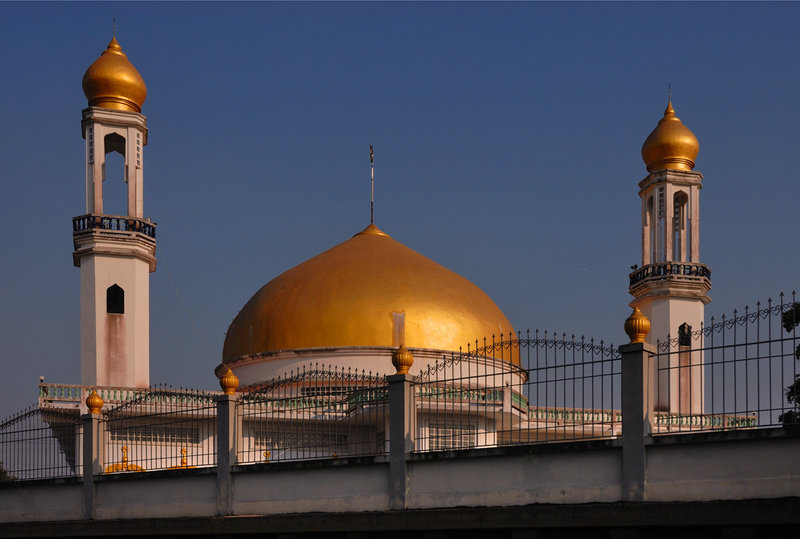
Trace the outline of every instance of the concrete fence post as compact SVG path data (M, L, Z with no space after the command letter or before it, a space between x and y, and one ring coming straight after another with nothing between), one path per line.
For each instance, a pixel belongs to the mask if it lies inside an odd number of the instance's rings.
M410 453L414 451L416 431L416 413L414 389L410 376L406 374L395 374L387 377L389 388L389 416L390 426L389 430L390 494L390 510L403 510L407 507L408 477L407 463Z
M84 491L84 513L86 519L95 519L95 489L94 476L103 473L102 453L103 429L102 415L98 413L88 413L81 416L83 430L82 435L82 467Z
M217 412L217 467L216 471L217 481L217 516L225 516L233 514L233 492L231 474L231 467L236 464L235 425L236 406L237 398L234 394L226 394L215 397Z
M651 396L650 372L649 365L653 352L643 343L632 343L620 346L622 385L622 477L623 497L625 501L645 501L646 470L645 439L651 435L651 417L653 404Z

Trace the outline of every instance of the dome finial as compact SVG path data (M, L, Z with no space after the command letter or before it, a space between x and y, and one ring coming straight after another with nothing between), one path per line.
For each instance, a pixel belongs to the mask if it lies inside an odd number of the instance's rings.
M696 159L699 149L699 144L696 137L680 120L676 115L671 100L671 86L668 92L668 103L663 116L656 128L652 131L643 144L641 152L644 161L649 172L657 170L668 169L690 171L694 168Z
M373 145L370 144L370 157L371 169L370 192L370 225L374 224L374 158Z
M99 107L116 110L135 112L140 112L147 95L146 86L140 74L128 59L115 37L115 21L114 24L114 36L98 59L91 64L83 76L82 86L90 107Z

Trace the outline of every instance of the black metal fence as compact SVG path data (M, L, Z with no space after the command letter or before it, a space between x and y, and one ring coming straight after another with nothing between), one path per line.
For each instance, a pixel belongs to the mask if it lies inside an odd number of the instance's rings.
M153 389L134 399L104 412L102 429L104 438L102 446L104 473L132 472L179 468L192 468L216 465L217 446L216 441L217 424L214 394L195 390Z
M535 331L478 343L426 366L412 377L415 451L422 452L610 438L622 436L621 357L614 345L561 334ZM679 335L659 343L647 362L649 386L644 395L654 434L725 429L748 429L800 424L800 334L800 306L794 294L716 319L696 330L683 325ZM241 389L234 408L235 461L239 464L388 454L389 446L389 391L386 375L318 364L306 366L258 386ZM217 462L217 421L217 392L155 388L128 391L100 387L113 402L100 420L102 473L214 466ZM82 427L78 406L88 388L40 386L40 403L0 423L0 481L81 476Z
M747 307L729 317L711 318L709 324L696 328L682 326L678 335L657 343L657 352L652 361L653 430L655 434L709 430L775 427L798 421L798 368L800 356L800 333L797 329L800 318L800 307L794 292L788 298L781 293L777 302L770 299L765 304L757 303L754 309Z
M547 332L528 332L507 338L503 336L445 358L421 372L416 381L417 417L416 450L420 452L615 437L621 434L621 359L614 345Z
M82 472L79 453L82 430L78 415L50 409L42 409L37 404L0 423L0 481L44 479L79 476Z
M237 403L236 412L238 437L237 460L240 464L384 454L388 449L388 387L385 377L368 371L317 365L302 368L257 387L247 388Z

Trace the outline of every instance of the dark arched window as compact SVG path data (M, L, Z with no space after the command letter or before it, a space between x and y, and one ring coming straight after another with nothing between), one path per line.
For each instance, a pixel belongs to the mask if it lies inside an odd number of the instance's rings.
M124 290L116 284L114 284L107 289L107 313L114 314L124 314Z

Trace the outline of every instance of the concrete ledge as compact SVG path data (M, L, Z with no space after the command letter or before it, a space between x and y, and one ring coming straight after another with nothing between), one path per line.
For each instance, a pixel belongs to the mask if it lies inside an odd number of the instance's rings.
M800 524L800 497L787 498L705 502L631 503L552 505L539 504L497 508L466 508L350 513L321 513L260 516L142 519L98 521L36 522L3 525L3 536L8 537L35 537L56 536L87 537L110 536L177 536L190 535L198 537L253 536L272 538L289 534L301 534L305 537L347 537L354 533L359 537L381 537L406 535L410 532L421 532L422 536L432 534L438 537L485 537L488 530L492 537L537 537L550 531L559 535L572 530L579 532L581 537L607 537L612 536L639 537L659 530L692 535L733 536L764 536L782 532L794 532Z
M754 429L740 429L709 431L674 433L676 434L661 434L645 438L645 445L660 445L675 444L732 442L746 440L758 440L788 438L800 438L800 429L793 425L789 428L781 427Z
M9 489L35 487L54 485L59 485L78 484L83 482L83 478L79 475L74 477L54 478L17 481L0 481L0 489Z
M268 462L235 465L231 467L231 473L257 472L273 470L320 469L341 466L348 466L369 465L377 463L388 463L388 455L369 455L367 456L345 457L330 458L332 457L303 460L290 461Z
M422 452L415 452L410 455L409 461L422 461L484 457L510 456L536 454L558 453L588 451L613 448L621 446L621 439L609 438L603 439L558 442L554 441L543 443L524 445L511 445L487 448L454 450Z

